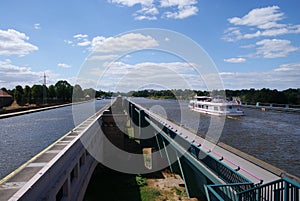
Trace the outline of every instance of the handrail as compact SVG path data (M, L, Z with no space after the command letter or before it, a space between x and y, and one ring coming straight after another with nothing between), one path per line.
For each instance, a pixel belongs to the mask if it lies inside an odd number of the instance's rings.
M289 201L299 201L300 199L300 184L291 180L287 178L281 178L281 179L270 182L244 191L238 193L238 197L243 200L246 199L246 200L251 196L255 195L258 200L268 200Z
M207 197L209 197L211 201L212 200L217 200L221 201L230 200L238 201L239 200L238 196L238 192L237 189L241 189L241 186L245 186L244 185L249 188L253 187L255 185L251 182L247 182L243 183L237 183L225 184L221 184L205 185L206 193Z
M217 200L221 201L228 200L233 200L240 201L238 200L256 201L265 200L288 201L300 201L300 184L290 179L286 178L282 178L262 185L254 186L252 184L252 188L242 191L237 191L237 189L242 189L235 186L247 185L251 185L251 183L222 184L208 185L205 186L206 192L207 197L211 200Z

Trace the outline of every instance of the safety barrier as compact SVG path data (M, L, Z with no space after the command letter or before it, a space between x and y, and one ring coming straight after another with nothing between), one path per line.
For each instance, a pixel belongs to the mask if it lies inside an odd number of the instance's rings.
M300 201L300 184L293 181L287 178L283 178L278 180L261 185L256 186L243 191L238 190L242 186L251 186L251 184L249 183L225 184L226 185L221 184L217 185L207 185L206 188L207 192L207 196L210 201L225 201L229 200L238 201L258 201L262 200L271 201Z

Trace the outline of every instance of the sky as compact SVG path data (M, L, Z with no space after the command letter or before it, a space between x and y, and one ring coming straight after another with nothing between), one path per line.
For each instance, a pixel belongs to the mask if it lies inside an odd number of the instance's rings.
M233 89L266 88L282 90L290 88L300 88L300 15L299 11L300 1L296 0L225 0L79 0L66 0L62 1L54 0L0 0L0 88L12 89L17 85L26 85L43 84L43 74L47 79L47 85L55 84L59 80L66 80L73 85L79 84L84 88L92 87L98 90L124 91L137 90L148 88L163 89L187 88L204 90L218 88Z

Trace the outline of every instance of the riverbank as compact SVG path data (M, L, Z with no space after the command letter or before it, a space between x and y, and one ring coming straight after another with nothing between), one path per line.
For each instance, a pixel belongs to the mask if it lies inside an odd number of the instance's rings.
M53 104L35 105L20 106L14 103L11 106L3 108L0 111L0 119L5 118L22 115L31 113L36 112L53 109L62 107L69 106L74 104L78 104L86 102L89 102L87 101L81 101L83 102L67 103ZM90 99L89 101L91 101Z

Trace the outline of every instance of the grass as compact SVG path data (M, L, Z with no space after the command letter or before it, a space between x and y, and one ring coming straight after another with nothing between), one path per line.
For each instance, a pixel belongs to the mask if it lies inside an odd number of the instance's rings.
M161 192L159 190L152 188L145 186L147 187L141 187L140 190L141 197L141 201L152 201L156 200L157 197L161 195Z

